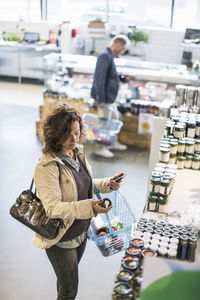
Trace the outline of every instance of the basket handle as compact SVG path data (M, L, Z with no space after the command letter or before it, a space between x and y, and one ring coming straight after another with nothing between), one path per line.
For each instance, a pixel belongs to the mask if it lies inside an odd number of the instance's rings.
M108 214L109 213L104 214L106 215L106 219L108 223L109 232L112 236L113 233L112 228ZM102 198L95 184L93 182L93 188L98 200L101 200Z

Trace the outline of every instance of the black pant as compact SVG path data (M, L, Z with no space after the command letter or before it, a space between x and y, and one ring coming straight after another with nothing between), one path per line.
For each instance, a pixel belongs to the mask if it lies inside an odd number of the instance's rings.
M73 249L66 249L55 246L50 247L52 248L45 249L48 257L52 265L57 277L57 288L58 296L57 300L74 300L77 294L78 288L78 264L80 261L86 246L87 238L79 247Z

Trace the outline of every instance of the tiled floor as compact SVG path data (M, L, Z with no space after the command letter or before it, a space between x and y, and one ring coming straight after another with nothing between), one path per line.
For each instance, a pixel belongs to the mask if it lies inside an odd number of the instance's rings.
M8 83L0 82L0 147L1 171L0 175L1 183L0 217L1 221L0 231L1 235L0 274L0 299L5 300L56 300L56 287L55 276L46 256L44 250L38 249L31 244L32 232L10 217L9 213L9 209L19 193L24 189L28 188L33 174L34 167L41 153L41 145L35 133L35 121L38 120L39 112L38 107L42 102L42 86L26 84ZM105 159L96 157L93 153L93 145L86 145L89 160L93 168L94 176L101 177L108 176L124 170L128 174L121 187L122 191L125 195L133 212L137 218L142 214L147 188L148 164L149 152L146 150L142 150L131 148L124 152L116 152L115 157L111 159ZM80 279L79 290L77 300L107 300L111 299L111 294L114 283L115 276L120 267L121 258L124 252L108 257L103 257L97 248L94 242L88 241L87 249L80 264Z

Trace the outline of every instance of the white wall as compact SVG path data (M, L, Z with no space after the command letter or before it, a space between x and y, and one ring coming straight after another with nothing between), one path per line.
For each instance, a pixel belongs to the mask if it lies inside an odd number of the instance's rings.
M192 51L193 55L193 59L196 59L200 61L200 46L192 45L194 46L183 46L182 42L184 37L185 31L177 31L169 29L146 29L149 33L149 42L147 45L142 43L138 44L138 48L144 53L143 59L147 61L153 61L157 62L177 64L181 64L183 51ZM69 32L62 35L63 42L64 52L68 52L80 54L84 53L88 55L92 49L93 43L95 43L95 50L99 52L103 50L109 43L110 39L107 34L104 38L95 39L91 37L88 33L87 25L79 25L70 24L69 28L78 28L78 34L77 38L71 39ZM33 31L40 32L41 39L48 39L49 35L49 30L53 29L57 31L58 27L58 24L56 24L45 22L40 22L38 23L24 23L25 31ZM17 22L0 22L0 31L8 30L11 31L16 31ZM132 46L131 53L133 50L133 44ZM69 43L69 47L65 46Z

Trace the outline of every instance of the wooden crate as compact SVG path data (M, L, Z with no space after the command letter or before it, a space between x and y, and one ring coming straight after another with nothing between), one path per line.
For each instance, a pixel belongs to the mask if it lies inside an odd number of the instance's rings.
M138 134L138 116L130 114L125 114L122 119L123 123L122 129L118 135L118 141L122 143L129 146L135 146L144 149L150 149L151 141L151 135L148 135Z

